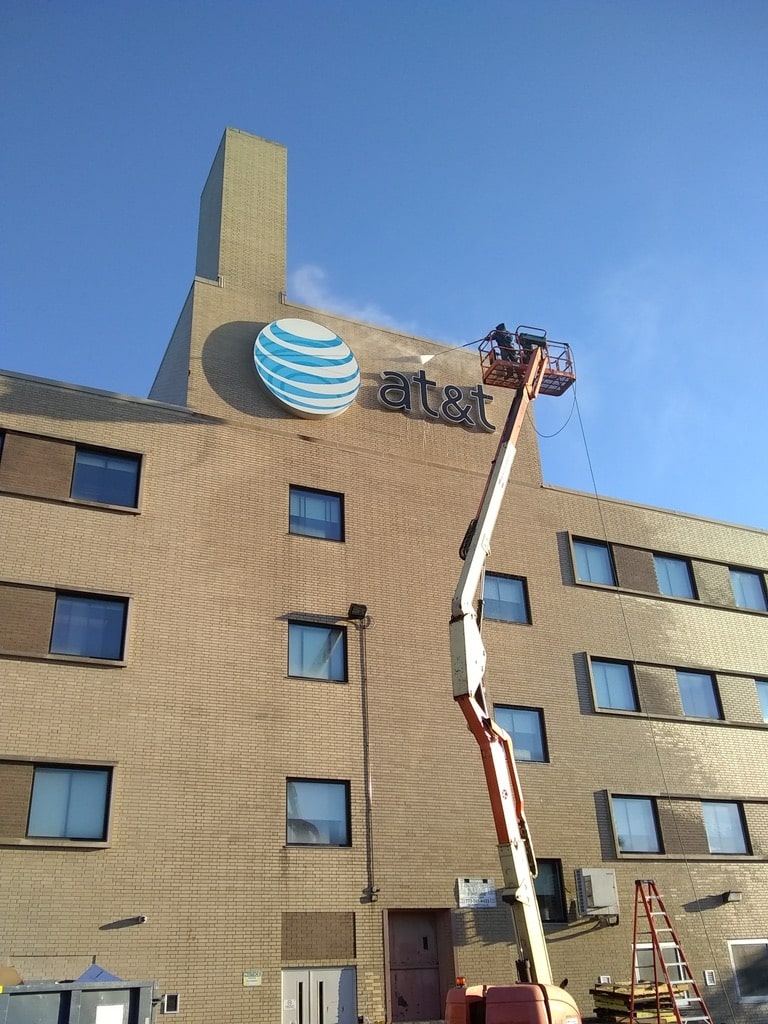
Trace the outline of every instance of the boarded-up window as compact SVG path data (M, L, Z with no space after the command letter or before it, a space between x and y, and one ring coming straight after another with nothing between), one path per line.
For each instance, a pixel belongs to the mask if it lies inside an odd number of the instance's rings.
M33 765L15 762L0 762L0 837L11 838L22 838L26 833L27 820L33 776Z
M309 962L325 959L352 959L356 956L355 941L355 915L350 912L328 913L316 912L283 912L282 917L282 931L281 954L283 960Z
M736 607L727 566L707 562L693 561L692 566L696 589L701 601L710 604L731 607Z
M659 593L659 588L654 564L653 555L650 551L614 544L612 548L619 586L625 589L651 593Z
M2 460L0 464L0 489L14 493L58 499L68 499L70 492L75 451L75 445L69 442L23 434L9 432L5 435Z
M675 670L667 667L638 664L635 668L635 676L642 706L647 713L653 715L660 715L681 716L682 710Z
M699 801L671 800L660 799L657 805L665 852L669 854L705 855L709 853L709 849L702 816L701 805Z
M0 583L0 650L10 653L19 653L36 655L45 654L49 651L55 594L53 590Z

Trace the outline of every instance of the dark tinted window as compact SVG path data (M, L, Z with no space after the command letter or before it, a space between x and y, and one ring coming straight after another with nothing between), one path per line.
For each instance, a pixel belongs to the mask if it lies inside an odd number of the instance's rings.
M76 452L70 496L80 500L129 507L137 507L140 458L136 456L79 448Z

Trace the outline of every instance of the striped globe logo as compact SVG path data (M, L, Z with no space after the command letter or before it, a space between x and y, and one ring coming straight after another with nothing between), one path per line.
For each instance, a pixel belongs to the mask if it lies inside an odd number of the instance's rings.
M305 418L330 417L344 412L355 400L361 383L359 366L353 353L340 337L325 327L303 319L287 318L272 322L261 330L254 345L254 359L257 372L264 385L277 401L297 416Z

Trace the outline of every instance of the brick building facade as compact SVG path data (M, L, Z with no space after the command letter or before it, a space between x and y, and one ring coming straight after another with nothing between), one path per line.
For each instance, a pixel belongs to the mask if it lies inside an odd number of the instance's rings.
M26 980L77 978L94 960L122 978L154 978L160 993L178 993L179 1015L192 1024L318 1020L315 1000L337 1001L339 1021L438 1020L446 989L457 973L474 981L505 982L514 974L511 920L507 906L468 905L485 878L491 904L502 881L478 752L451 697L447 622L459 568L457 549L483 488L497 438L483 424L502 426L510 394L480 391L477 355L288 302L285 293L286 151L276 144L228 129L202 195L196 276L148 400L9 373L0 374L0 552L0 658L3 700L0 734L0 964L15 966ZM768 536L765 532L543 485L534 429L527 422L489 560L484 631L490 695L516 741L529 819L542 869L538 888L553 965L589 1016L597 977L629 979L635 878L655 879L715 1020L768 1021ZM254 370L254 341L267 324L298 318L337 333L356 358L362 382L355 402L339 416L298 417L271 395ZM620 914L585 916L578 911L576 869L614 871ZM387 408L381 388L404 378L401 409ZM426 379L420 355L435 354Z

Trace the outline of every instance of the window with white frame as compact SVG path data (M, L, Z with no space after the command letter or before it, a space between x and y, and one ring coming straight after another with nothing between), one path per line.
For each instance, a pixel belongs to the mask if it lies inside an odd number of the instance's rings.
M78 500L136 508L138 501L139 474L141 461L139 456L103 450L78 447L75 454L70 496Z
M545 762L549 760L547 752L543 713L542 709L495 705L494 710L496 721L510 736L512 740L516 759L520 761Z
M713 854L746 854L750 853L742 807L737 802L719 801L703 801L702 810L709 850Z
M683 670L676 670L677 679L684 715L691 717L718 719L723 717L714 681L712 674Z
M341 494L310 489L291 485L289 496L289 531L293 534L338 541L344 541L344 500Z
M106 840L111 780L111 770L106 768L85 768L69 766L35 765L26 835L31 838L50 838L92 841Z
M689 563L687 559L670 556L654 555L654 564L660 593L664 595L692 599L696 597Z
M740 608L764 611L768 610L765 588L761 574L757 572L730 568L729 572L731 584L736 605Z
M663 982L663 970L658 958L654 953L654 946L650 943L638 943L635 950L635 981L653 984ZM687 980L689 976L681 949L675 943L661 942L660 947L665 967L671 981L675 982Z
M729 941L729 950L740 1001L752 1003L763 1003L768 1001L768 939L743 939Z
M53 623L49 649L50 653L109 660L119 660L123 658L128 603L126 599L76 593L56 592Z
M607 544L600 542L574 539L573 545L576 567L576 576L579 581L615 586L616 580L610 550Z
M768 723L768 680L760 679L756 679L755 682L762 715L764 722Z
M346 631L343 627L331 626L301 622L290 622L289 626L288 641L288 674L293 676L343 682L347 680Z
M530 616L524 578L491 573L486 573L483 588L483 618L509 622L530 623Z
M620 853L662 853L662 848L655 799L646 797L622 796L612 796L612 805L614 825Z
M349 783L345 781L314 779L288 778L286 782L286 845L318 845L342 847L351 846Z
M596 706L601 709L632 711L637 712L639 708L635 684L631 667L629 663L590 658Z

